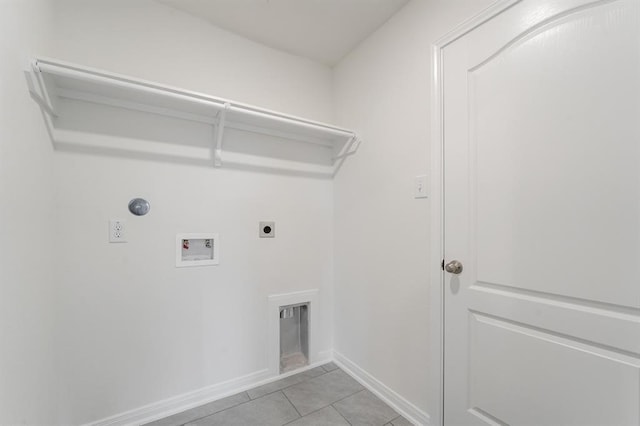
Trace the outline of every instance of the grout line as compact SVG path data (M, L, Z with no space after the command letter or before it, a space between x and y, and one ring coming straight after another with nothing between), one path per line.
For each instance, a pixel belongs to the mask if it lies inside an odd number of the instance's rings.
M329 372L335 371L336 370L340 368L334 363L334 368L330 370L327 370L325 367L329 364L333 362L329 362L329 363L324 364L320 366L324 371L328 373Z
M295 410L299 416L299 418L303 417L299 411L298 410L296 406L292 403L288 397L284 392L280 391L287 400ZM295 420L297 420L296 418Z
M278 392L282 392L285 397L291 404L301 417L303 417L292 402L289 399L282 391L291 387L299 384L313 379L318 378L331 372L337 370L326 371L323 367L323 365L316 367L323 371L322 374L317 375L313 377L309 376L303 380L280 389L275 390L255 398L251 398L248 391L258 388L262 386L255 387L239 393L229 396L241 395L239 394L245 393L248 399L248 400L204 416L192 419L185 423L181 423L180 426L185 426L194 422L200 420L204 418L209 417L222 412L256 400ZM175 415L185 413L191 410L194 410L208 404L203 404L201 405L182 412L174 414ZM304 372L298 373L302 375L311 370L308 370ZM157 421L166 419L167 417L161 419L155 420ZM289 377L282 379L279 380L284 380ZM265 384L264 387L270 384ZM293 378L295 376L288 376ZM295 419L291 421L298 420ZM278 382L276 381L271 383Z
M340 415L350 426L351 424L333 405L334 404L355 395L368 389L363 388L348 395L325 406L319 408L306 414L305 416L301 416L301 418L306 417L324 409L328 407L331 407L340 414ZM284 425L287 425L299 419L295 419L290 422ZM321 377L323 375L317 376L312 378ZM339 370L339 368L332 370L333 371ZM329 373L328 371L323 374ZM286 393L285 396L286 398Z
M346 419L338 409L338 408L333 405L337 403L338 403L359 393L363 392L367 390L368 389L364 388L351 394L345 397L330 404L344 419L345 421L351 425L351 424L348 419Z
M332 405L342 401L350 397L367 390L368 389L361 389L351 394L331 403L330 405Z
M328 404L330 405L324 406L316 410L312 411L301 417L306 417L318 412L331 406L331 404ZM293 422L297 421L299 419L295 419L285 424L286 425ZM293 403L292 404L293 406Z
M350 425L352 425L350 421L344 417L344 416L337 408L333 406L333 404L331 405L338 414Z
M403 415L398 415L398 416L388 422L389 424L393 426L393 422L401 418L402 416Z
M310 376L305 379L287 386L280 389L277 389L255 398L251 398L249 395L250 400L254 400L273 393L287 389L291 387L310 380L320 377L328 373L322 369L322 366L320 366L315 368L320 368L324 372L316 376L310 377ZM254 388L248 390L247 393L250 390L256 389L263 386L267 386L274 383L278 383L277 379L276 381ZM295 377L295 375L280 379L281 380L285 380L291 377ZM297 374L306 374L304 372ZM306 370L309 371L311 370Z
M243 393L247 394L248 401L241 402L221 410L208 414L204 416L192 419L185 423L179 424L182 426L186 426L196 421L200 420L204 418L209 417L235 407L251 402L251 400L247 392L244 391L237 394L231 395L229 397L242 394ZM175 415L187 412L202 407L207 404L201 405L182 412L180 413L176 413ZM216 402L215 400L211 402ZM162 418L158 420L163 420ZM224 399L226 398L221 398Z

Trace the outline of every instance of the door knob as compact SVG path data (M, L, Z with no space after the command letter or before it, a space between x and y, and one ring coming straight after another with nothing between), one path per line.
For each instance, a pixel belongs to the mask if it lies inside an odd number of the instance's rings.
M457 260L453 260L451 261L445 265L445 270L450 273L455 274L459 274L463 271L463 267L462 263Z

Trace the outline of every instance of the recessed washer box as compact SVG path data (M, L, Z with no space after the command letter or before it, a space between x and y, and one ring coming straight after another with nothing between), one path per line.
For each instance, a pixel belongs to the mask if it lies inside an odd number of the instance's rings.
M183 233L176 236L176 267L202 266L219 265L219 237L217 233Z

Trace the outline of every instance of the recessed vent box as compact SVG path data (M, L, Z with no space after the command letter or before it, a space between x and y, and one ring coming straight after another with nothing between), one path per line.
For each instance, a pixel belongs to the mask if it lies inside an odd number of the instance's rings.
M309 365L309 303L284 306L280 306L280 374L284 373Z

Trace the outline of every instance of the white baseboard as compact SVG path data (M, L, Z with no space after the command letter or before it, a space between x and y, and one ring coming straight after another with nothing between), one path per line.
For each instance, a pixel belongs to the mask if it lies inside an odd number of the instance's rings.
M280 375L273 375L266 369L190 392L160 401L103 419L88 423L84 426L136 426L156 420L259 386L320 366L332 360L348 374L410 421L419 426L426 426L430 424L430 416L405 399L371 375L345 356L335 351L318 351L318 360L307 367Z
M85 426L125 426L138 425L166 417L234 394L250 388L269 377L269 371L265 369L253 373L180 395L163 400L116 415L86 424Z
M347 373L403 416L408 420L419 426L425 426L430 424L430 416L377 379L346 357L338 352L334 351L333 354L334 362Z
M322 365L332 360L331 356L332 351L319 351L318 360L309 366L281 375L273 375L266 369L200 389L160 401L103 419L88 423L83 426L131 426L144 424L156 420L229 396L242 392L246 390L284 378Z

